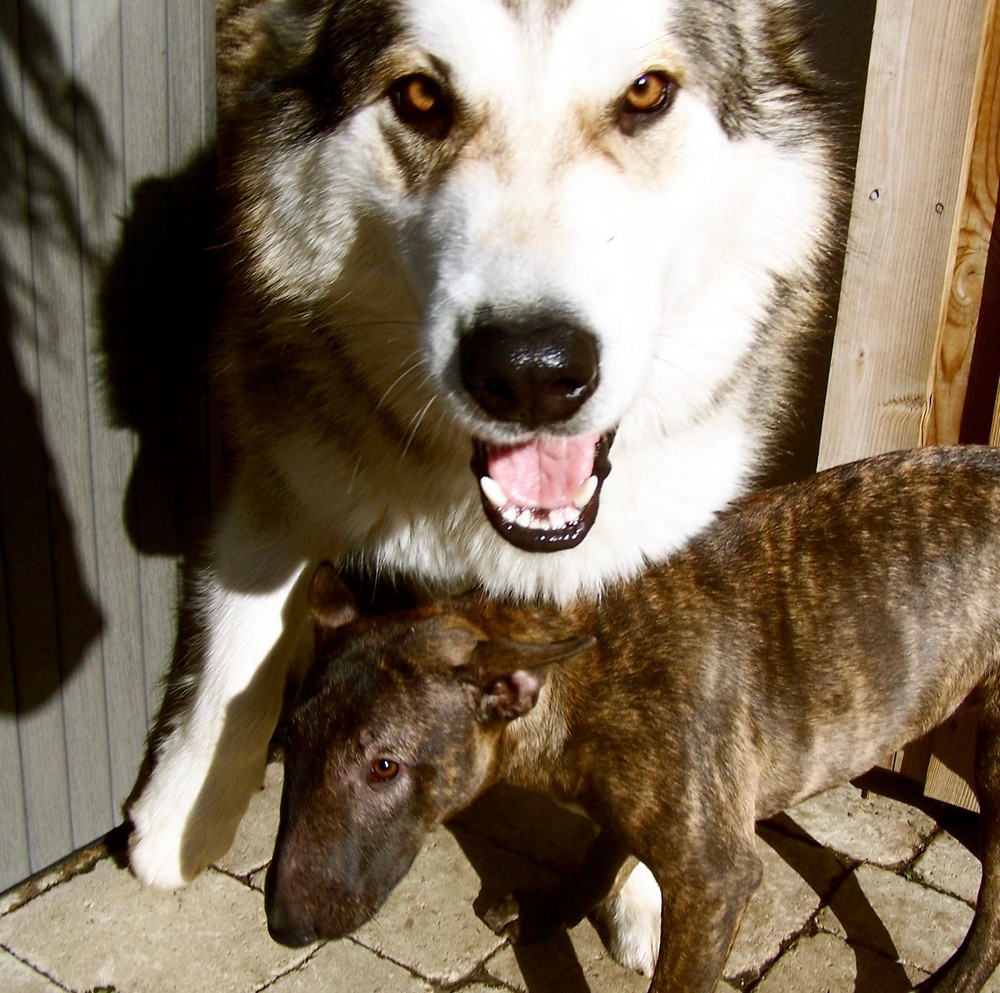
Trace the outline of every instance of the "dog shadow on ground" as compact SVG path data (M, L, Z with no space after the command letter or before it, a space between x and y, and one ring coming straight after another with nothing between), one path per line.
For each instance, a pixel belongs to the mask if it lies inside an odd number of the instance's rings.
M557 806L549 798L499 786L448 825L482 884L473 908L479 918L511 889L545 888L572 870L582 857L595 829L585 818ZM855 993L878 988L883 993L908 993L912 988L889 931L858 882L853 863L834 855L785 813L760 824L762 841L813 890L819 905L799 931L806 936L816 931L815 918L826 907L837 919L855 959ZM511 947L528 993L591 993L593 979L588 979L587 965L571 935L564 932L537 944ZM876 787L879 793L913 804L937 819L965 846L977 852L975 818L919 797L905 782L877 775L862 778L859 785ZM772 963L731 979L744 988L753 988Z

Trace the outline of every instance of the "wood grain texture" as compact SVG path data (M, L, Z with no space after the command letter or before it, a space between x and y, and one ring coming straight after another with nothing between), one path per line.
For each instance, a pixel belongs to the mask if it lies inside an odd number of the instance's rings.
M150 183L160 191L211 138L214 121L213 0L13 0L0 23L0 101L5 199L0 221L0 566L3 600L0 669L0 764L5 800L0 817L0 890L115 827L143 756L146 733L173 650L183 518L169 478L162 475L135 499L134 480L146 449L145 424L122 398L130 389L128 362L110 388L111 352L129 342L140 355L148 345L148 327L135 310L109 308L112 260L152 245L177 298L189 288L172 269L170 227L134 224L139 194ZM132 287L136 298L155 297L147 269ZM160 198L158 219L184 221L182 211ZM178 418L165 402L161 414L166 436L177 433ZM186 340L171 326L173 351L182 352ZM145 541L153 530L171 532L169 540ZM172 399L170 383L152 401ZM117 319L117 339L108 334Z
M920 444L930 399L929 389L945 293L950 291L960 205L964 202L969 140L970 107L974 105L984 21L993 0L960 0L947 4L929 4L914 0L880 0L877 8L838 325L833 352L819 458L821 468L879 452Z
M924 444L953 444L960 440L971 363L980 311L1000 179L1000 44L997 31L997 1L992 0L986 13L969 124L965 188L955 232L950 283L947 287L935 350L935 362L930 391L930 402L922 437Z
M819 457L820 468L892 449L959 440L997 193L998 80L995 0L964 0L948 4L927 4L914 0L878 0L839 319L834 346ZM926 770L925 791L936 798L976 809L968 783L975 718L960 714L947 728L888 760L891 767L910 774Z
M992 235L1000 173L1000 27L997 2L993 1L986 11L970 127L966 188L956 233L952 277L945 300L935 353L936 358L930 389L931 397L923 440L927 444L946 444L959 442ZM931 752L924 787L927 796L974 810L979 810L972 788L977 720L974 710L962 710L930 737Z

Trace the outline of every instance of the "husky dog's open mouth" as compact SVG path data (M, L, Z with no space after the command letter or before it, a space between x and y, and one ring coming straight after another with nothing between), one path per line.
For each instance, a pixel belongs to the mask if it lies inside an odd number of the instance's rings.
M596 519L602 486L611 469L609 454L615 432L606 433L573 437L537 437L521 444L498 446L479 440L474 442L471 467L479 480L482 504L489 521L503 538L519 549L532 552L559 551L576 546L584 539Z

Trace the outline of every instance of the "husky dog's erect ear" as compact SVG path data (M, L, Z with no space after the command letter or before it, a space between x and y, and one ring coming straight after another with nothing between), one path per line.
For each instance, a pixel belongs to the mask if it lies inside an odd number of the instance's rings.
M595 638L578 638L549 644L528 644L510 641L481 641L473 652L472 663L475 676L481 688L479 703L479 718L486 723L510 721L527 713L534 707L545 681L548 666L590 648L595 642Z
M308 592L308 605L319 632L329 632L353 621L359 616L354 598L338 571L330 562L323 562L317 568L311 580Z

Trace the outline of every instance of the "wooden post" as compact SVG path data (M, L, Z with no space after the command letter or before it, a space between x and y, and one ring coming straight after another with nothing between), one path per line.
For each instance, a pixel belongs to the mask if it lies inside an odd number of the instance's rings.
M924 444L953 444L959 441L971 360L980 310L1000 178L1000 42L998 32L996 0L988 5L969 121L964 190L954 234L951 279L945 289L935 351L935 359L930 386L930 402L923 432Z
M820 468L892 449L958 441L997 197L1000 114L996 0L957 0L948 4L929 4L914 0L878 0L838 327L834 346L819 457ZM975 717L961 711L943 730L887 760L890 767L924 780L927 795L976 809L969 785ZM1000 434L1000 405L993 434Z
M1000 149L1000 39L998 33L997 3L990 3L985 21L982 51L977 70L976 93L970 117L970 137L965 194L956 231L952 277L943 305L930 387L930 403L924 433L925 444L958 442L981 301L998 191L998 153ZM974 711L964 710L931 736L929 760L925 780L926 795L972 809L979 809L971 788L977 719Z
M957 286L956 299L976 297L967 280L955 278L957 250L969 251L965 228L980 230L983 220L975 220L966 201L972 148L985 76L984 39L992 23L995 0L958 0L944 5L910 0L878 0L837 334L834 346L819 457L820 468L889 450L922 444L930 423L937 439L954 420L952 410L965 393L960 369L969 349L968 314L979 306L947 306ZM932 404L939 353L948 402ZM966 329L966 337L941 332L949 317Z

